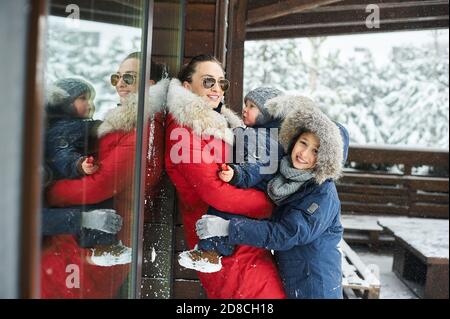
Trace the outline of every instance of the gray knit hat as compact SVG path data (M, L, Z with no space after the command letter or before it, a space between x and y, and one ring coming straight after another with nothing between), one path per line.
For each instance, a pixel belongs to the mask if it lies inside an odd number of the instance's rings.
M90 83L83 79L77 78L65 78L56 81L47 91L47 99L46 108L47 114L51 117L59 117L74 116L76 115L76 111L73 106L74 101L83 94L89 94L88 99L93 100L95 96L95 89Z
M266 102L271 99L283 94L283 92L277 89L268 87L261 87L253 90L248 93L244 98L244 102L250 101L254 103L258 108L260 112L256 120L256 125L263 125L267 123L271 120L273 120L273 118L268 111L266 106Z

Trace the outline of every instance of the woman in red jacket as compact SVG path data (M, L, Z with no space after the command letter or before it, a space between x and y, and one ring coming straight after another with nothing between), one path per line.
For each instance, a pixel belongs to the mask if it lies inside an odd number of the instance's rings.
M179 201L179 209L182 215L187 243L192 250L199 240L195 231L195 224L210 206L222 211L228 211L258 219L270 217L272 210L272 204L263 192L252 189L242 190L223 182L217 176L220 165L227 162L227 157L232 150L233 138L232 128L242 125L241 120L221 103L225 92L230 84L224 77L223 67L218 60L211 56L203 55L194 58L179 74L179 80L175 79L170 82L167 102L168 112L166 123L166 145L165 162L167 173L176 187ZM273 298L285 298L283 287L270 252L263 249L239 245L232 256L222 258L222 268L220 272L212 273L198 273L201 282L209 298L231 299L252 298L256 299Z
M118 236L125 246L131 246L134 173L134 168L136 149L137 98L135 94L138 87L139 54L132 54L123 61L117 73L111 77L111 83L115 86L122 103L107 114L98 131L99 142L98 161L100 167L98 173L75 180L61 180L50 187L47 193L47 202L49 206L60 207L79 205L96 204L112 198L114 203L114 208L123 218L123 226ZM79 248L73 236L54 236L45 244L41 261L41 298L118 298L118 292L130 270L130 265L119 265L107 267L101 267L87 263L87 257L91 254L91 250ZM151 87L149 94L150 111L147 132L149 139L149 153L152 157L149 161L146 186L148 192L157 183L162 172L163 149L160 145L163 141L163 120L161 108L166 94L168 80L164 80ZM79 282L74 279L78 274Z

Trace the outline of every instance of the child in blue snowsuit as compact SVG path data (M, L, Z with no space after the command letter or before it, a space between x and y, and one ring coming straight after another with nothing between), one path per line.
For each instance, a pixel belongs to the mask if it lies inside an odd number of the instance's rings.
M268 183L267 192L276 205L272 218L264 221L242 218L223 219L217 216L205 215L197 223L197 233L201 239L219 236L226 236L228 244L234 245L238 244L249 245L274 250L275 259L288 297L301 299L312 298L342 298L342 280L341 255L338 246L342 238L343 228L340 222L340 203L334 181L340 177L348 148L348 134L344 127L330 120L312 103L295 109L284 121L280 133L280 142L287 151L287 155L281 161L279 173ZM276 102L296 104L297 97L283 97Z
M81 78L63 78L55 82L49 89L47 93L46 109L47 125L46 134L44 178L46 188L55 181L62 179L76 179L88 175L94 174L98 169L93 157L96 152L97 136L97 129L101 122L92 119L94 109L93 100L95 96L95 90L91 84ZM108 245L117 242L116 233L120 230L122 219L112 208L112 203L103 203L86 207L54 208L44 208L42 212L42 229L43 235L53 235L68 234L77 235L78 243L83 247L92 247L96 245Z
M94 174L98 168L89 157L95 153L97 130L102 121L96 121L91 118L94 111L94 107L92 102L95 96L95 90L89 83L84 80L76 78L65 78L57 81L50 88L48 94L46 108L47 123L45 155L46 163L51 173L51 179L55 181L63 179L76 179L88 175Z

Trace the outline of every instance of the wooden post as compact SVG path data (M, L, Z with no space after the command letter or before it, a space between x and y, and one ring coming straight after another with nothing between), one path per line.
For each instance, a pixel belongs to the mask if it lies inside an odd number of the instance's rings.
M227 77L231 81L231 86L226 96L226 104L235 111L240 113L242 109L243 99L243 87L244 65L244 50L246 34L246 20L248 0L230 0L229 9L229 19L228 23L229 27L228 34L228 40L226 65Z
M216 17L214 48L214 54L224 66L226 69L226 49L227 29L227 25L229 4L229 0L216 0Z
M22 182L22 228L20 233L21 243L21 276L20 280L21 298L38 298L40 293L40 248L41 186L41 170L43 142L42 137L44 96L43 98L44 74L44 65L45 35L47 7L47 0L28 1L31 9L29 18L27 60L26 103L24 117L24 122Z

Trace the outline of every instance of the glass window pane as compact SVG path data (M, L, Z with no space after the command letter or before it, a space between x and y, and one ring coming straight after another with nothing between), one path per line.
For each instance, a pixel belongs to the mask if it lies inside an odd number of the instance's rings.
M164 170L165 133L164 129L166 96L170 78L177 76L182 59L181 47L183 12L183 1L175 0L159 0L154 2L153 15L152 46L150 85L148 92L148 113L150 114L148 126L148 150L146 160L145 180L144 235L141 295L142 298L171 298L171 269L178 266L173 258L173 250L175 245L173 241L174 217L174 190Z
M51 13L48 19L45 74L46 83L45 176L45 204L42 210L43 242L41 273L41 297L46 298L126 298L132 296L132 252L137 249L133 224L138 222L137 201L141 200L136 188L140 177L135 174L137 156L143 151L138 148L143 137L138 135L138 114L140 78L142 73L143 29L146 0L122 1L97 1L55 0L50 2Z

